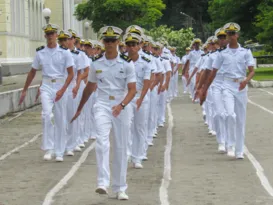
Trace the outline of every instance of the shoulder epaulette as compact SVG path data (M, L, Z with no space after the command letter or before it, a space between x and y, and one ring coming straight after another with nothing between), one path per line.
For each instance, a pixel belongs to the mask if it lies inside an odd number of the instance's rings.
M149 51L143 50L143 52L149 55L151 55L151 53Z
M67 50L69 49L62 46L60 46L61 49Z
M78 55L80 52L75 50L72 50L71 52Z
M77 51L84 51L79 48L77 48Z
M243 48L247 49L251 49L249 47L243 46Z
M95 61L103 57L103 55L101 54L100 55L93 57L89 57L94 61Z
M220 52L226 49L226 47L222 47L224 48L220 48L218 51Z
M157 58L159 58L159 56L157 56L154 54L151 55Z
M126 61L129 62L131 61L131 57L130 59L127 55L121 54L120 53L120 58L121 58Z
M208 55L206 54L205 53L201 55L202 57Z
M140 57L147 62L151 62L151 60L150 60L144 56Z
M165 57L161 57L162 59L169 60L169 58Z
M37 52L44 49L45 47L46 46L41 46L36 49Z

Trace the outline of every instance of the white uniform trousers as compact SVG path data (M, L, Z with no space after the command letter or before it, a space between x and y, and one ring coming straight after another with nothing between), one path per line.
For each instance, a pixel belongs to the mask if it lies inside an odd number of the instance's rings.
M65 92L61 99L55 103L56 94L63 86L64 83L58 80L56 82L52 82L48 80L43 79L40 89L41 94L42 110L43 135L42 144L42 150L54 150L56 157L62 157L65 151L66 141L66 113L67 93ZM51 120L52 112L54 116L54 126Z
M222 86L223 80L223 76L216 76L216 77L213 82L212 87L213 107L214 113L213 118L213 122L214 122L217 139L218 144L226 145L226 135L225 122L225 118L226 114L225 109L223 98Z
M78 133L77 142L78 146L79 144L83 144L84 143L85 129L86 117L87 113L86 108L88 104L85 104L83 108L83 110L80 115L79 118ZM82 81L80 85L80 88L78 92L79 97L78 98L78 103L79 105L83 92L83 91L85 87L86 86L84 82Z
M174 85L173 96L176 97L178 96L178 81L179 75L177 70L176 75L175 73L173 77L174 79Z
M149 108L148 125L148 137L147 141L151 143L152 143L154 134L155 134L157 125L157 102L158 96L157 89L158 91L158 86L154 86L156 87L151 91L150 92L150 99L149 104L150 104ZM148 145L146 148L146 152L148 147Z
M169 87L166 93L166 98L169 102L170 101L172 100L174 96L173 95L174 91L173 93L174 89L174 76L173 76L170 78Z
M91 124L90 128L91 126L91 131L90 136L91 138L95 139L97 135L96 132L95 120L94 115L94 105L96 102L97 96L97 92L94 92L91 97L92 97L91 112Z
M195 92L194 88L195 90L196 77L196 73L192 78L190 84L189 85L189 89L191 97L194 98Z
M206 104L207 106L207 114L206 116L208 124L209 131L213 131L213 102L212 91L211 86L210 86L207 92Z
M163 124L165 123L165 119L166 105L166 99L167 91L163 91L165 92L161 92L159 95L158 106L158 122L157 120L158 125Z
M141 163L144 156L146 156L145 149L146 141L147 131L146 127L148 123L148 117L147 119L148 111L148 101L147 97L145 97L139 110L137 112L137 105L136 103L139 98L139 95L137 94L131 103L133 112L133 119L131 128L132 140L132 159L133 163Z
M235 145L235 151L237 155L239 154L243 154L244 150L245 128L246 117L247 101L248 101L247 92L248 88L246 87L244 90L240 91L239 90L240 83L225 79L223 85L223 97L226 113L226 127L227 139L228 143L227 146L230 147Z
M73 151L74 149L77 145L77 136L78 124L78 120L72 123L70 123L71 120L75 114L76 113L78 101L77 96L76 97L74 100L72 91L75 86L75 82L71 82L66 92L67 92L67 102L66 109L67 127L66 131L67 137L66 150L69 151Z
M189 88L187 86L187 80L185 76L182 76L182 81L183 89L184 93L187 93Z
M127 112L129 120L129 126L130 132L128 132L127 148L127 158L129 159L132 155L132 134L131 129L133 121L133 108L131 104L133 102L130 102L126 107Z
M97 170L98 176L97 178L98 186L102 186L109 187L110 181L109 155L110 147L109 135L112 127L113 129L113 152L112 171L112 175L113 179L112 186L113 192L118 193L116 192L125 191L127 188L126 178L127 172L127 144L129 129L129 118L127 109L122 110L118 117L114 117L112 113L112 107L118 105L122 101L124 96L118 98L115 96L117 100L109 100L109 96L101 97L103 96L98 96L96 104L94 106L94 114L96 125L97 136L96 143L96 148Z

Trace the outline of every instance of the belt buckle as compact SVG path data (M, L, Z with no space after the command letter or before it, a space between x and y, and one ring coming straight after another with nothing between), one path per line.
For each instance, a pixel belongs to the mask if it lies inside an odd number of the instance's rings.
M109 100L115 100L115 96L109 96Z
M53 83L56 83L56 79L51 79L52 84Z

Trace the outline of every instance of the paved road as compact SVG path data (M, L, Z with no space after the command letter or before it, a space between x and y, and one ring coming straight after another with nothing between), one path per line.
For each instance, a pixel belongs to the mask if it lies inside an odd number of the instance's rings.
M117 204L144 205L157 205L161 204L168 205L245 205L273 205L273 191L271 184L273 185L273 125L273 89L250 89L249 94L251 102L248 107L248 113L246 135L246 145L249 151L248 155L251 160L246 157L243 161L231 160L224 155L216 153L217 145L214 137L207 135L208 131L201 118L201 110L199 106L191 103L187 95L181 95L172 102L168 110L168 122L164 128L160 128L159 137L155 140L155 144L148 152L149 161L144 162L144 170L135 170L130 166L128 172L128 182L129 186L128 193L130 197L129 201L119 202L114 199L112 194L108 197L97 195L94 191L96 187L96 165L94 148L95 142L90 141L84 152L70 158L66 157L64 163L48 162L42 161L43 153L39 150L41 139L41 107L38 106L18 115L18 113L0 120L0 205L37 205L41 204L66 205L113 205ZM167 177L170 170L171 180Z

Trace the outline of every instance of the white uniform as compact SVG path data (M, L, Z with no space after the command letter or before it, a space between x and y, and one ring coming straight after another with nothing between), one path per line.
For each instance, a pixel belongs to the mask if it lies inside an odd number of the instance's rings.
M212 120L216 134L218 144L221 145L225 146L226 137L225 120L225 110L222 92L222 84L224 80L222 70L219 70L215 78L210 87L210 94L212 102ZM212 70L213 63L217 57L218 53L219 54L218 50L210 55L206 63L206 68L210 70Z
M83 144L84 144L84 140L87 135L86 132L86 127L90 121L90 114L88 111L88 104L86 104L83 109L83 111L79 117L79 126L78 137L77 142L78 140L78 145ZM79 56L80 55L82 59L82 63L83 62L85 68L88 67L90 67L90 60L86 54L85 53L85 52L79 49L76 50L80 52ZM81 81L80 87L78 93L79 91L78 98L78 103L79 103L82 96L83 91L86 85L84 81Z
M248 88L239 91L240 82L242 82L246 77L246 68L249 66L254 66L254 60L251 51L248 49L243 48L239 46L237 49L230 49L228 45L227 48L221 51L214 62L212 67L217 69L221 69L224 77L223 85L223 97L226 113L226 119L225 119L227 127L227 146L230 150L235 144L235 152L237 156L243 155L245 132L246 110L248 97L247 96L247 92Z
M70 84L67 90L67 100L68 102L66 107L67 111L67 139L66 150L69 151L73 151L76 146L78 145L77 142L78 133L77 133L79 129L79 120L78 120L74 123L70 123L70 121L73 117L76 112L78 104L78 98L73 98L73 94L72 91L75 86L76 86L77 72L85 68L79 51L75 50L71 51L74 63L73 69L74 75L73 79Z
M187 81L186 77L183 75L182 76L182 82L183 86L184 94L188 92ZM187 61L188 55L184 55L181 60L181 62L184 66L185 65Z
M141 95L144 83L144 80L150 80L151 73L151 69L149 64L150 60L144 57L139 56L138 60L135 62L133 62L135 67L136 77L136 83L137 93L133 100L132 99L131 104L133 112L133 119L131 128L132 140L132 159L133 163L141 163L142 160L145 154L145 144L147 140L147 131L149 107L149 101L148 96L145 96L145 97L139 110L137 110L137 101Z
M177 70L177 71L174 75L174 97L177 97L178 95L179 90L178 89L178 82L179 74L179 70ZM177 68L177 67L181 66L182 63L179 57L175 55L177 64L175 71Z
M66 141L66 112L67 92L65 92L61 99L55 103L56 94L63 86L66 79L65 78L67 72L67 68L74 66L71 52L66 49L61 48L57 44L57 48L50 48L46 47L40 50L38 50L34 59L32 66L32 68L37 69L41 66L42 68L42 84L40 88L41 95L42 109L43 133L42 150L54 150L56 157L63 157L65 149ZM54 125L52 124L51 117L52 111L54 115Z
M127 139L129 131L129 117L126 108L116 117L113 116L112 111L112 107L120 104L126 95L127 93L127 85L130 83L135 83L136 81L135 71L133 63L127 61L125 55L118 55L116 59L108 60L103 56L92 63L88 79L90 82L97 83L97 98L96 103L94 106L94 114L96 125L97 136L96 145L96 150L98 181L98 186L109 187L110 183L109 153L110 149L109 135L112 127L113 127L113 148L114 156L112 164L112 174L113 178L112 187L114 192L124 192L127 188L126 178L127 172Z
M166 109L167 95L168 91L164 90L166 91L160 92L159 96L158 105L158 124L159 126L163 126L165 122L165 113ZM165 83L166 79L166 73L172 71L171 64L169 59L164 57L161 57L161 62L163 66L164 69L162 73L164 78L163 84Z
M200 58L203 53L203 51L199 50L198 51L194 50L190 52L188 56L187 60L189 60L189 75L191 75L194 69L197 62ZM194 98L194 90L196 79L196 73L192 78L192 79L189 86L190 93L192 98Z

